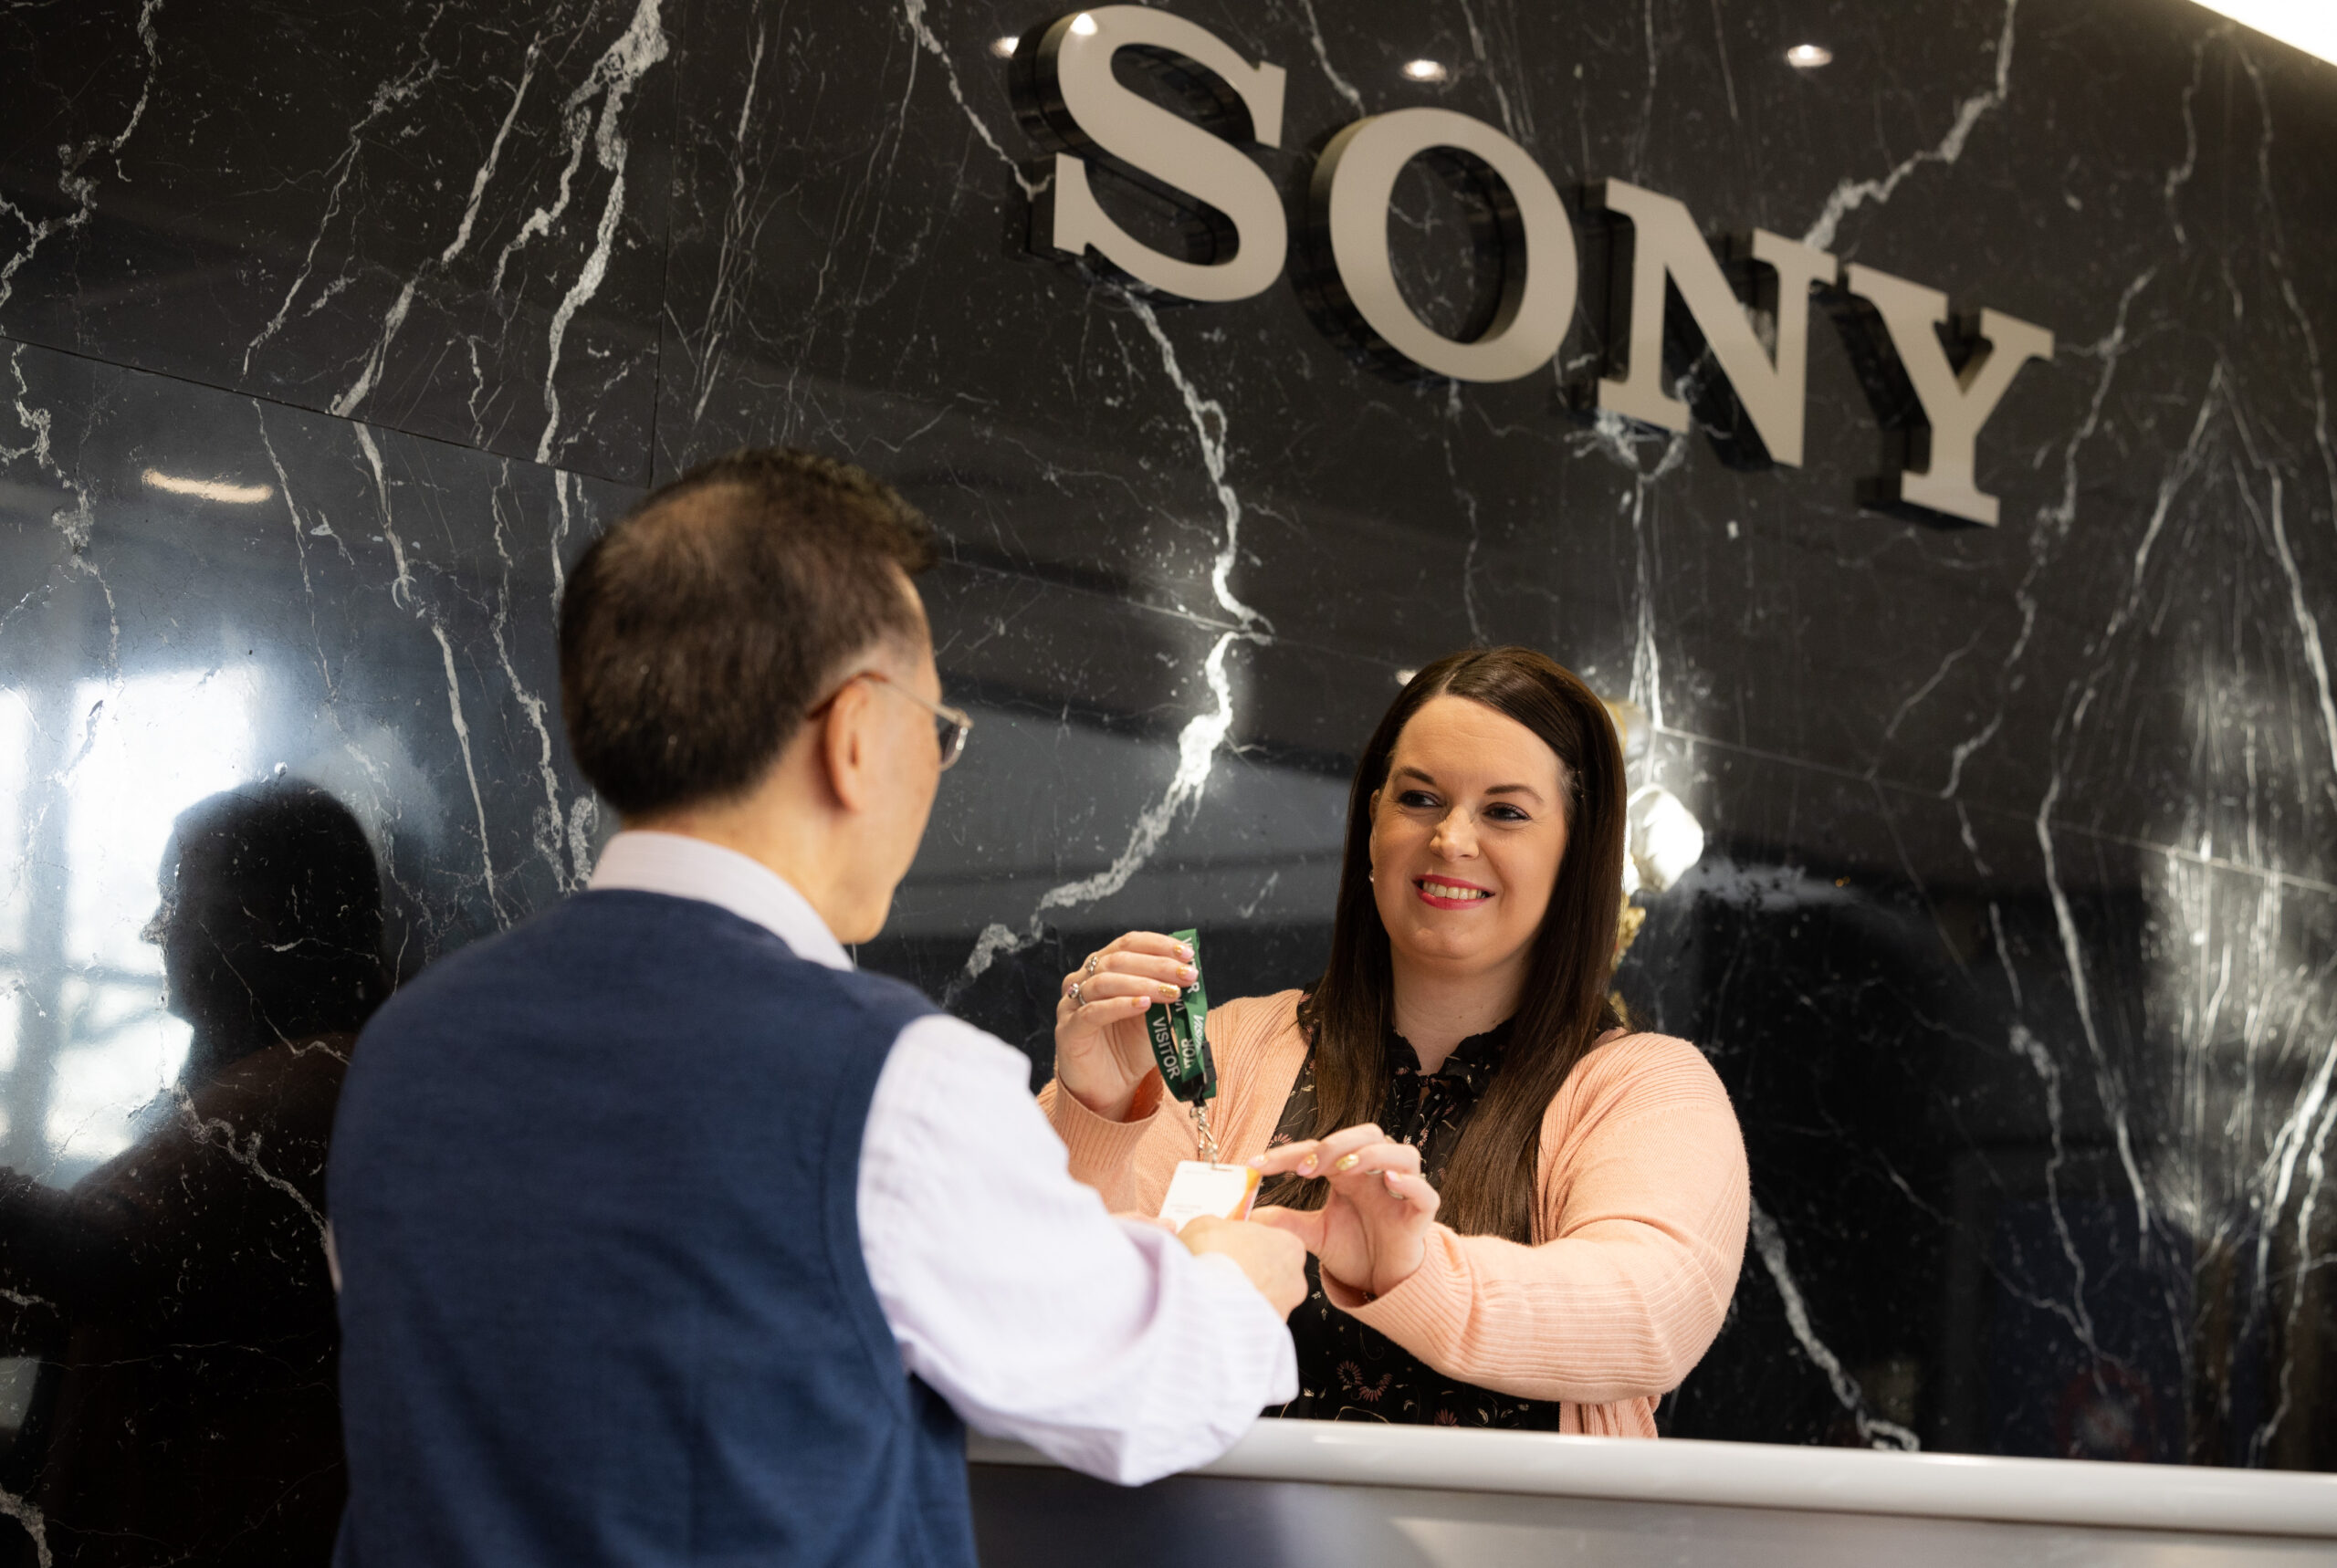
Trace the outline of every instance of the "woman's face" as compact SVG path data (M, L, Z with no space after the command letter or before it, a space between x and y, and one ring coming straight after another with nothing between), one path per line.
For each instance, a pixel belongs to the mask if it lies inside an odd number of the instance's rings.
M1491 973L1523 964L1550 901L1568 837L1561 763L1551 748L1525 726L1477 702L1447 695L1430 699L1418 709L1399 736L1387 781L1372 799L1371 862L1376 904L1398 960L1450 973Z

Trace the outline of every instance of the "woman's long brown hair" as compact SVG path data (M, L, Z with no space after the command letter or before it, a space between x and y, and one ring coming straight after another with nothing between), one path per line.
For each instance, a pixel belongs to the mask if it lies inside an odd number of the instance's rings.
M1626 795L1623 760L1612 722L1600 700L1570 672L1532 649L1514 646L1455 653L1420 669L1373 732L1355 772L1328 965L1297 1011L1313 1053L1316 1102L1315 1136L1380 1117L1389 1069L1384 1047L1394 1025L1391 951L1370 883L1371 800L1386 782L1393 749L1409 719L1432 696L1449 695L1479 703L1525 726L1552 749L1563 766L1567 840L1547 911L1534 943L1510 1042L1442 1175L1441 1218L1461 1233L1498 1235L1526 1244L1537 1239L1540 1129L1548 1104L1602 1033L1621 1022L1608 997L1621 892ZM1321 1206L1323 1183L1282 1183L1277 1199L1301 1208Z

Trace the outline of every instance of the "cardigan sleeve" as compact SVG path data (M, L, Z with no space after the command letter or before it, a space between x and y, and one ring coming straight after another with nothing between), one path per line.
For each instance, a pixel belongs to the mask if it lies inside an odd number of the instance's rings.
M1645 1035L1600 1048L1577 1073L1605 1081L1569 1086L1545 1122L1542 1179L1550 1239L1533 1246L1434 1227L1420 1270L1372 1302L1326 1282L1333 1301L1451 1377L1521 1397L1601 1404L1659 1396L1678 1385L1715 1338L1733 1295L1745 1248L1751 1195L1742 1136L1724 1089L1699 1052L1685 1041Z
M1180 1160L1193 1158L1193 1132L1187 1107L1168 1096L1157 1070L1139 1087L1128 1121L1114 1123L1095 1113L1051 1080L1040 1092L1039 1103L1067 1148L1071 1175L1099 1192L1111 1211L1151 1214L1158 1210ZM1208 1032L1219 1071L1219 1093L1210 1104L1221 1135L1257 1120L1257 1096L1273 1092L1265 1083L1267 1061L1279 1036L1295 1030L1290 1019L1295 995L1285 993L1273 997L1234 999L1209 1009ZM1244 1158L1265 1146L1262 1134L1253 1148L1227 1139L1226 1158Z
M1114 1122L1096 1114L1051 1079L1039 1092L1039 1104L1066 1147L1072 1177L1097 1190L1112 1212L1146 1211L1139 1183L1139 1152L1152 1132L1162 1105L1168 1103L1157 1071L1139 1087L1128 1121Z

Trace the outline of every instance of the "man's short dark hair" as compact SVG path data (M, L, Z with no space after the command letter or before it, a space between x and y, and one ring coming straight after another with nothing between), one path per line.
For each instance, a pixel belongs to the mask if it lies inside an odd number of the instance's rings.
M900 574L924 571L935 557L927 519L890 487L854 465L794 450L745 449L704 464L649 496L588 550L567 581L559 622L563 722L582 774L623 816L636 817L744 794L766 773L844 664L883 639L910 642L924 634Z

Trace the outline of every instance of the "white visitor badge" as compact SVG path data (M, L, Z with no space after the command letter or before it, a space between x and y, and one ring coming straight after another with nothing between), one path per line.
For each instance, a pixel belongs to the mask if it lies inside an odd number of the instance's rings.
M1260 1173L1245 1165L1217 1164L1189 1160L1179 1162L1158 1217L1179 1229L1191 1219L1206 1215L1232 1219L1247 1218L1260 1184Z

